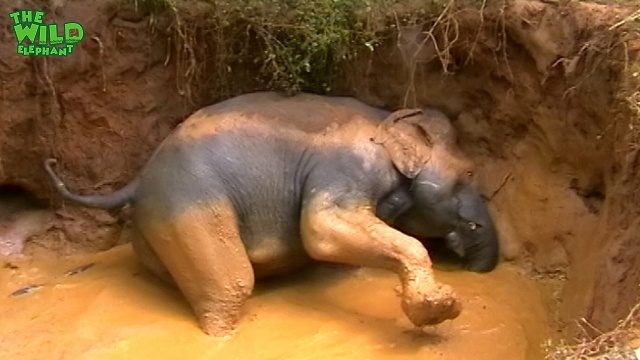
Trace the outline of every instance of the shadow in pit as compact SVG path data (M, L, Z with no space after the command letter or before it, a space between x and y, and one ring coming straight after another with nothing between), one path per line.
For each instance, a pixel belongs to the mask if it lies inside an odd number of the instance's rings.
M20 186L11 184L0 184L0 256L10 256L22 254L26 241L33 236L43 233L50 227L53 219L53 213L47 208L46 204L39 200L32 194Z

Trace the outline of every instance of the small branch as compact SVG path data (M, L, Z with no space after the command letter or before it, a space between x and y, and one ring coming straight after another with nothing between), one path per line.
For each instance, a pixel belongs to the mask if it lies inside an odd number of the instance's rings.
M582 329L586 336L593 337L588 333L584 327L585 325L595 333L601 336L604 332L599 329L592 324L585 318L580 318L578 322L578 324Z
M636 11L627 17L617 23L613 25L608 28L609 31L616 29L630 22L635 20L640 19L640 10L636 10Z
M480 10L480 23L477 30L475 38L469 50L469 52L466 59L465 60L464 65L467 65L468 63L472 58L479 41L480 36L482 32L484 25L484 14L487 0L483 0Z

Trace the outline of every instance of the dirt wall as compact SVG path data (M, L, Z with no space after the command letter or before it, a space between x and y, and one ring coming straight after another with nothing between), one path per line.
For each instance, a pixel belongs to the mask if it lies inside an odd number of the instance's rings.
M445 48L438 47L408 26L370 53L364 54L348 66L349 79L335 86L335 93L355 96L372 104L392 109L404 106L437 106L450 114L459 130L461 146L476 160L485 195L489 198L502 236L504 258L520 262L541 278L557 280L557 320L570 325L577 316L585 316L598 327L610 327L638 299L640 275L637 265L640 246L638 151L628 149L626 130L631 115L619 105L622 59L636 60L640 47L636 41L623 44L617 34L607 29L629 13L624 8L575 2L566 4L532 1L489 2L484 11L469 9L450 14L458 29L455 43ZM134 1L106 0L90 2L62 1L11 1L0 4L0 14L19 8L45 9L49 23L82 19L86 36L73 55L66 58L40 58L16 56L14 37L7 22L0 23L0 183L18 185L58 207L58 222L51 231L55 244L40 241L40 245L60 249L105 249L118 240L119 221L105 212L80 209L61 203L48 184L40 165L44 158L53 156L61 160L61 170L71 189L90 192L108 192L128 182L156 146L183 118L200 106L220 100L223 95L204 91L194 104L187 101L176 85L176 45L170 41L174 30L171 15L136 11ZM256 79L253 68L246 65L238 79L227 86L234 94L265 88Z
M638 300L638 244L637 204L627 200L638 197L637 151L627 151L626 127L632 115L620 109L617 95L623 75L618 73L614 39L605 39L606 29L617 22L624 10L609 6L580 3L560 7L534 1L513 1L507 6L487 9L482 20L476 13L458 15L461 35L446 57L431 45L416 51L416 45L424 39L408 31L358 65L352 83L355 96L372 103L393 108L405 105L431 105L445 109L456 121L462 145L476 160L486 196L490 197L502 236L504 258L518 260L550 286L557 305L556 319L567 334L576 333L575 319L584 316L597 327L609 328ZM638 46L626 48L628 58L638 57ZM418 55L407 62L406 53ZM452 73L443 75L443 67ZM470 58L469 48L476 49Z

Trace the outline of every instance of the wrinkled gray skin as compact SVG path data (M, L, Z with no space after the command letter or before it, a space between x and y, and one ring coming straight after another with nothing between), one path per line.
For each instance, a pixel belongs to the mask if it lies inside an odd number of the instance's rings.
M427 170L420 173L414 180L414 184L408 190L395 193L380 203L377 212L380 217L402 231L421 240L441 238L445 240L447 247L462 259L466 269L477 272L486 272L491 270L496 266L499 255L499 247L493 222L482 196L472 184L457 184L451 189L441 189L442 180L440 176L432 171Z
M463 258L467 268L474 271L489 271L496 266L498 259L498 240L486 206L471 180L462 175L449 154L456 153L455 135L446 117L437 111L427 110L408 116L376 109L351 98L335 98L304 94L286 97L273 93L255 93L237 97L198 111L165 140L137 177L123 189L108 195L77 195L69 192L53 171L54 159L46 160L45 167L58 191L66 198L87 206L111 209L132 204L134 226L144 240L134 241L134 247L145 264L157 274L174 280L189 300L205 332L216 335L224 334L234 328L241 304L253 287L254 278L289 272L312 259L386 268L399 274L404 290L403 308L415 325L434 324L457 316L460 307L449 289L434 283L427 253L414 245L415 239L397 232L385 224L418 238L444 238L448 246ZM232 219L236 219L242 251L226 240L234 237L236 226ZM203 220L214 233L199 232ZM397 153L415 148L420 150L407 157ZM229 266L220 270L206 264L225 263ZM378 143L379 133L385 125L390 129ZM401 139L399 148L390 140ZM247 272L247 259L254 272ZM223 225L214 221L228 219ZM232 251L227 256L218 251ZM415 142L422 135L423 143Z

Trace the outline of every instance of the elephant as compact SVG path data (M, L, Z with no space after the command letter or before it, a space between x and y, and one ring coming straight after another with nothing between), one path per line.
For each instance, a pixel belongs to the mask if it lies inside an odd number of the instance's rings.
M458 150L455 131L445 115L436 109L404 109L392 112L370 106L353 98L323 96L304 93L288 96L273 92L257 92L238 96L198 110L181 123L159 146L136 177L123 188L107 195L80 195L70 192L54 171L56 159L45 159L44 166L55 187L62 197L84 206L112 209L130 205L134 249L141 263L157 275L177 285L192 308L202 330L211 336L227 336L234 332L240 320L241 307L251 293L256 279L290 273L313 261L329 262L386 269L398 274L401 284L401 306L408 319L416 326L435 324L457 317L462 309L459 299L451 287L435 280L429 253L419 238L444 238L448 246L462 257L470 271L491 271L498 263L498 241L492 220L474 180L472 163Z

